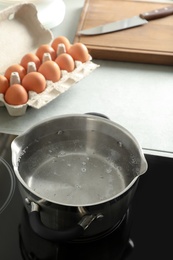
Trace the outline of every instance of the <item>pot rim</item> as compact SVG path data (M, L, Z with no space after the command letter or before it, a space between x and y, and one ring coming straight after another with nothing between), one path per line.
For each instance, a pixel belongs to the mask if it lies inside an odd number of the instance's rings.
M15 174L18 180L25 188L27 190L37 197L48 202L53 203L57 205L77 207L81 206L83 207L90 206L94 206L109 202L113 200L119 199L121 197L131 188L141 175L145 173L146 172L148 167L147 162L144 155L142 151L142 149L137 140L128 130L119 124L111 120L101 117L97 115L85 114L64 114L66 115L54 116L48 119L43 120L39 123L34 125L18 136L13 140L11 144L12 158L12 163ZM138 149L139 155L141 158L141 162L139 174L136 176L134 178L122 191L115 195L107 199L95 202L96 203L91 203L79 205L68 203L60 203L55 200L49 199L46 197L42 196L38 193L30 188L21 176L18 170L18 166L19 160L22 155L22 153L21 152L19 157L18 153L19 149L17 148L16 144L19 140L22 144L22 142L26 135L35 130L36 128L41 127L55 120L62 119L71 118L73 117L84 118L88 118L106 123L108 125L114 126L115 127L124 132L133 142Z

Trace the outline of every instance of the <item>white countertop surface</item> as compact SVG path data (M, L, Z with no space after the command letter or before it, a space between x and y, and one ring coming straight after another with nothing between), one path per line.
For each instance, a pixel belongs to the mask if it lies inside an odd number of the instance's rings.
M18 135L41 121L57 115L76 113L96 112L104 114L114 121L120 124L129 130L134 135L141 145L145 152L158 155L163 155L169 157L173 157L173 77L173 68L169 66L154 65L112 61L94 60L93 62L101 66L93 71L90 75L83 79L57 98L43 108L39 109L28 108L24 116L16 117L9 116L5 107L0 107L0 132L3 133ZM61 24L56 28L52 29L54 36L63 35L69 38L72 43L74 38L81 11L85 0L72 1L74 0L64 0L66 7L66 11L65 18Z

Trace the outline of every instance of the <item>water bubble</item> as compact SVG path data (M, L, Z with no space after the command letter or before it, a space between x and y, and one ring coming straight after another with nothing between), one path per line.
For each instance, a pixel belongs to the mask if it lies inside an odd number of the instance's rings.
M62 152L61 150L58 154L58 157L64 156L66 153L66 152L62 150Z
M71 167L71 164L69 163L66 165L69 167Z
M137 164L137 160L135 156L131 154L130 156L131 160L132 165L133 164Z
M106 168L106 173L111 173L112 172L112 168L108 168L107 170Z
M60 130L56 133L59 135L60 135L64 132L61 130Z
M76 187L78 189L82 188L81 187L81 185L77 184Z
M82 173L83 172L86 172L86 168L81 168Z
M119 147L122 147L123 145L121 141L116 142L118 143Z

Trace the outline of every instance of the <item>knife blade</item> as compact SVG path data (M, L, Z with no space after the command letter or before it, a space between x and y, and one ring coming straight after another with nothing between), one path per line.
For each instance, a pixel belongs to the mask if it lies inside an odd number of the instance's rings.
M105 24L95 27L84 30L79 31L78 34L79 35L83 35L88 36L104 34L114 32L123 30L143 25L147 23L152 20L162 18L170 15L173 14L173 5L165 7L158 9L157 9L147 12L142 13L137 16L136 16L126 19Z

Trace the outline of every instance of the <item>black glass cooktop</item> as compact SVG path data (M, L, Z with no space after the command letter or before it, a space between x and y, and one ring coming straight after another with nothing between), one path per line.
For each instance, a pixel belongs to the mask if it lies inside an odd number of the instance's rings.
M114 230L104 237L95 241L84 243L74 243L54 244L39 237L31 230L28 220L28 215L24 208L14 175L10 161L10 157L6 160L0 157L0 225L0 259L5 260L10 260L14 259L19 260L38 260L49 260L60 259L65 260L73 258L77 260L80 259L119 260L136 260L173 259L172 245L173 223L173 215L172 211L173 199L173 159L145 155L149 166L148 170L144 175L140 177L137 190L131 206L119 227ZM7 168L7 172L5 172L4 168Z

